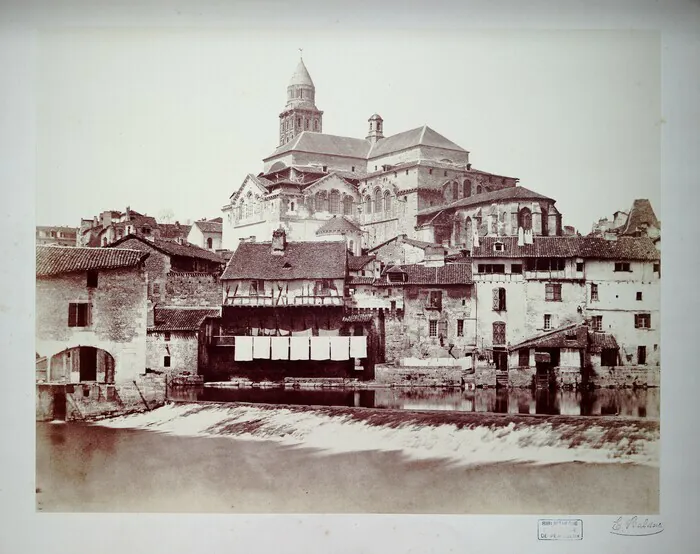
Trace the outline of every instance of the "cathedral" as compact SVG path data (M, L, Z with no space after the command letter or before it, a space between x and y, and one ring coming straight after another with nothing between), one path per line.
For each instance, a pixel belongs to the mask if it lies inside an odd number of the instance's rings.
M533 235L553 236L562 234L561 216L552 199L518 185L519 179L478 170L471 165L469 152L426 125L388 136L384 136L384 121L378 113L369 117L366 138L338 136L323 132L323 112L316 106L316 87L301 58L288 84L286 105L279 115L279 145L263 162L263 172L248 174L224 207L223 247L235 251L241 241L256 242L269 241L274 230L284 228L288 241L314 241L345 240L351 253L358 255L398 236L444 246L450 249L470 251L484 236L517 236L520 243L531 243Z

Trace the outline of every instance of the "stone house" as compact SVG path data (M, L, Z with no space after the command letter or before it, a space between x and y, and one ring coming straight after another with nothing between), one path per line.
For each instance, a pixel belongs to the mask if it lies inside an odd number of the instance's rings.
M193 223L187 236L187 242L207 250L215 252L221 249L222 227L222 218L217 218L210 220L200 220Z
M46 360L45 381L52 383L69 383L90 382L107 384L129 382L144 372L145 362L147 314L147 280L145 265L148 253L136 250L118 248L110 249L77 247L37 246L36 252L36 353Z
M404 264L418 264L436 259L439 260L444 258L446 251L445 247L440 244L412 239L403 234L391 238L369 249L367 253L374 256L385 265Z
M203 323L207 317L215 318L220 316L220 308L176 307L164 307L156 306L153 313L153 319L147 330L147 346L146 365L147 369L164 373L174 376L186 373L197 375L199 371L199 354L200 334L203 330Z
M372 321L357 325L344 322L348 256L346 242L287 242L284 230L280 229L274 233L270 243L241 243L230 260L221 278L223 293L222 317L218 320L212 320L206 333L208 343L204 371L206 380L226 378L237 374L259 379L286 376L355 376L366 377L373 372L372 335Z
M73 227L57 226L36 226L36 245L46 245L55 244L61 246L76 246L77 236L77 228Z
M364 255L356 256L348 255L348 278L347 282L348 290L346 304L349 308L364 309L389 309L390 305L389 301L381 295L378 295L378 289L372 285L381 275L381 263L372 255ZM402 309L402 306L397 307Z
M471 263L446 263L441 266L433 266L417 264L398 265L387 268L374 284L377 289L377 294L389 303L389 309L385 316L385 360L390 363L407 358L462 359L471 356L476 346L476 302L473 294L472 271ZM471 359L465 365L471 366Z
M221 286L219 278L225 262L221 256L215 253L191 244L180 244L172 241L157 239L147 239L143 237L130 235L121 238L110 246L114 247L134 249L149 253L146 263L146 269L148 276L148 298L153 305L215 307L220 306L221 294Z

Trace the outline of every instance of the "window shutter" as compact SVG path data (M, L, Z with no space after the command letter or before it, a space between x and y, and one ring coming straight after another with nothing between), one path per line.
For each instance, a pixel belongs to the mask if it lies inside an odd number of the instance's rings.
M69 307L68 326L70 327L75 327L77 324L77 305L73 303L69 303Z
M500 288L499 291L499 298L500 306L501 310L506 311L506 289L504 288Z
M493 298L493 302L492 309L495 311L499 311L499 300L500 302L499 288L494 288L492 291Z

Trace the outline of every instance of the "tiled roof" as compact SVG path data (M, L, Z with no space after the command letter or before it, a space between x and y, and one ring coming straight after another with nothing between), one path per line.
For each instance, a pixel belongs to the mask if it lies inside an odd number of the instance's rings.
M355 256L349 255L347 263L349 271L359 271L364 267L371 261L375 259L375 256L371 255L367 255Z
M510 350L529 347L552 348L586 348L588 344L588 329L586 325L574 323L548 331L539 334L523 341L518 344L510 346ZM575 336L575 340L567 340L566 336Z
M436 207L431 207L419 210L418 216L426 216L434 214L444 210L474 206L484 204L489 204L500 201L520 200L529 199L554 201L550 198L521 186L512 186L493 191L475 195L457 200L451 203Z
M147 245L168 255L206 260L222 264L226 262L220 255L191 244L180 244L173 241L158 239L149 240L139 236L133 235L128 235L115 242L110 246L116 246L130 239L138 240Z
M310 279L340 279L346 277L346 266L347 249L344 241L333 242L290 242L286 244L284 255L273 255L271 251L271 243L252 243L244 242L240 244L228 263L221 279L254 279L277 280Z
M397 241L401 239L402 242L421 249L432 248L443 248L441 244L426 242L408 238L406 235L398 235L381 243L368 250L369 252L373 252L378 250L390 243Z
M222 233L222 226L223 228L222 222L210 221L198 221L194 223L202 232L213 233Z
M216 317L220 315L220 308L199 308L177 307L156 307L154 310L154 326L148 329L154 331L195 331L199 329L205 317Z
M373 315L368 313L362 313L358 314L352 314L343 316L342 321L344 323L364 323L369 322L373 320Z
M364 139L360 139L307 131L303 131L288 143L277 148L273 154L264 160L264 162L278 155L292 151L301 151L322 154L336 155L364 159L366 158L371 146L370 142Z
M389 269L379 280L375 281L375 285L382 286L423 285L441 285L472 284L472 268L470 263L452 263L439 267L431 267L418 264L414 264L395 266ZM398 270L407 274L407 280L403 282L395 282L387 280L386 273L397 272Z
M78 247L36 246L36 276L43 276L55 275L65 273L101 269L111 269L136 266L148 257L148 254L137 250Z
M184 225L176 223L175 224L165 223L159 223L158 227L160 231L160 238L167 239L186 238L190 231L192 225Z
M427 126L423 126L417 128L402 132L382 139L375 143L368 155L369 160L370 159L409 148L419 146L429 146L459 151L467 153L463 148L448 139Z
M361 232L361 228L356 224L344 216L335 216L335 215L323 224L316 232L317 235L322 234L335 234L347 232Z
M661 227L649 200L647 199L635 199L632 208L629 213L626 224L621 228L621 234L630 234L635 232L643 226L654 227L658 228Z
M652 240L646 237L620 237L615 240L608 240L599 237L557 236L549 237L533 236L533 244L517 245L518 237L479 237L480 246L473 249L471 254L473 258L511 258L534 257L578 257L590 259L609 259L654 261L660 259L660 255ZM494 245L497 241L504 244L504 251L494 251Z
M619 349L618 343L613 335L607 333L590 331L588 335L589 339L589 347L591 352L597 353L602 351L602 349Z

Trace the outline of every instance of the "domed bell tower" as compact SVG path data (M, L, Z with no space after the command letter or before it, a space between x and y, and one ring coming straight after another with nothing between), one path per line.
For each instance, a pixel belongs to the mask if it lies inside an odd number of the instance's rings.
M287 102L285 108L279 116L280 120L280 146L286 144L303 131L322 133L322 118L323 112L318 109L315 104L315 86L301 57L299 62L290 80L287 90Z
M380 139L384 138L383 131L383 120L380 115L375 113L368 119L369 125L369 132L366 139L372 143L377 143Z

